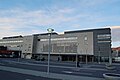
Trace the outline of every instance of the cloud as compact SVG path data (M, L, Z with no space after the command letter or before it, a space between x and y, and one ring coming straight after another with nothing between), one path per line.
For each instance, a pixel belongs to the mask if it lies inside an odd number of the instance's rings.
M65 13L63 14L69 13L73 13L74 11L74 9L72 8L66 8L58 10L58 13L63 13L61 14Z
M114 29L120 29L120 26L112 26L109 28Z
M88 7L95 7L102 4L113 2L114 1L104 0L91 0L93 1L89 0L73 0L73 5L75 2L75 6L81 6L82 8L85 7L83 8Z
M4 15L5 16L10 15L13 17L5 17L0 19L0 22L3 23L11 23L13 20L13 23L20 22L22 21L23 22L19 24L22 24L29 23L30 25L30 21L32 25L32 23L45 25L54 24L52 23L56 24L60 23L64 21L68 21L73 18L69 17L66 17L65 14L68 14L72 12L73 10L74 9L70 9L64 8L66 9L55 10L57 11L43 10L30 11L24 10L15 10L1 11Z
M44 31L39 28L42 28L44 26L56 25L67 22L74 20L76 20L76 17L68 16L65 15L67 14L71 14L73 11L73 9L66 8L55 10L56 11L52 10L51 12L48 10L36 10L30 11L32 10L27 10L16 8L17 9L4 10L0 10L1 14L0 12L0 29L1 29L0 31L2 31L2 33L0 33L1 38L3 36L14 35L18 34L17 35L22 32L22 33L26 34L30 32L26 31L29 29L32 35L32 31L34 33L41 32L39 31L43 32ZM8 33L10 34L5 33L4 31L10 32ZM39 29L40 31L37 30Z

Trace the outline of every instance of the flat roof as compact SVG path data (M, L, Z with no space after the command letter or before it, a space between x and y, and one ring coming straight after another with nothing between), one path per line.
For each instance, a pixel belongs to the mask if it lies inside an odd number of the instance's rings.
M41 35L48 35L50 33L44 33L40 34L32 34L36 36ZM50 34L54 35L58 35L58 33L54 32Z
M3 39L8 39L19 38L23 38L23 36L21 35L20 36L16 36L6 37L1 38Z
M97 29L94 29L82 30L70 31L66 31L64 32L65 34L70 33L75 33L84 32L88 32L100 30L112 30L109 28L101 28Z

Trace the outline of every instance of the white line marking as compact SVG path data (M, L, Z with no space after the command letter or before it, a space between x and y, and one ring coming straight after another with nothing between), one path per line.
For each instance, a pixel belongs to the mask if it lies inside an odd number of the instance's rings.
M62 72L66 73L70 73L69 74L73 72L67 71L62 71Z
M75 74L86 75L92 75L94 74L82 72L74 72Z
M32 80L30 79L24 79L27 80Z

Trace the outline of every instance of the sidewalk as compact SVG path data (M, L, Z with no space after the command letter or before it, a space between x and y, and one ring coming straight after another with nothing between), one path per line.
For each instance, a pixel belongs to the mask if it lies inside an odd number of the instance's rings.
M0 70L3 70L13 72L25 74L36 76L46 77L51 78L65 80L105 80L102 78L98 78L88 77L84 76L86 77L82 76L77 76L71 75L61 74L51 73L47 74L46 72L42 72L33 70L24 69L18 68L8 67L4 66L0 66Z

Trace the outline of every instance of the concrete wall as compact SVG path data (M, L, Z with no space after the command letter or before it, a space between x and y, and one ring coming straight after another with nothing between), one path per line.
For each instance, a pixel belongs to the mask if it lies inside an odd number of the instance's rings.
M82 32L84 33L79 33L78 36L78 54L83 55L87 55L85 54L90 55L94 55L93 50L93 32Z
M32 35L28 36L24 36L23 41L22 54L23 56L21 57L29 59L32 57L33 49L33 42L34 36Z

